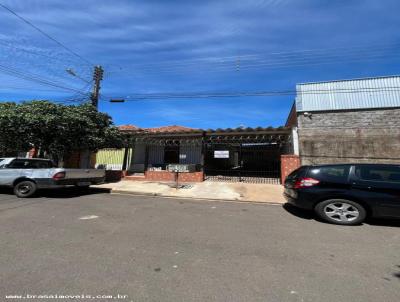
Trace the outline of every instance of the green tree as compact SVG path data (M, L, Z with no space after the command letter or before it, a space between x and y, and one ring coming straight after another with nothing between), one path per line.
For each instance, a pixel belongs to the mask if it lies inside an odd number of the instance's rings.
M24 126L24 122L21 118L21 112L20 107L13 103L0 103L0 156L14 156L18 151L22 151L29 150L32 146L29 141L29 135Z
M77 106L68 106L52 103L48 101L32 101L19 104L9 103L2 103L0 109L0 138L1 150L3 153L17 151L25 151L33 147L49 155L56 161L62 160L65 155L73 151L84 150L96 151L100 148L107 147L122 147L123 143L122 134L113 125L111 117L104 113L98 112L91 104L85 104Z

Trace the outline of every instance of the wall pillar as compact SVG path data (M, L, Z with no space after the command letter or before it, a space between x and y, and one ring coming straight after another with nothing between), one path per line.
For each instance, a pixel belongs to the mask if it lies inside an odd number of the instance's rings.
M96 166L96 160L97 160L96 156L97 156L96 152L90 152L90 158L89 160L90 164L90 168L94 169Z
M292 129L292 138L293 152L295 155L299 155L299 144L298 129L299 128L295 127L293 128Z
M281 183L284 184L284 182L287 176L296 169L300 167L301 166L300 161L300 157L297 155L281 155Z
M129 151L128 147L125 147L124 149L123 162L122 166L122 170L125 171L127 170L127 166Z

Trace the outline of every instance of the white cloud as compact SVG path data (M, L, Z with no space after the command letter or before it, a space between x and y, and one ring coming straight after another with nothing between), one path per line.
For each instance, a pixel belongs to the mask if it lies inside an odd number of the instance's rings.
M270 54L280 52L292 52L296 50L347 47L396 43L400 41L400 19L398 15L400 4L398 0L333 0L210 0L194 1L176 0L85 0L51 0L7 0L5 4L78 53L91 61L106 66L105 79L102 86L104 94L124 94L134 92L162 92L235 90L239 91L293 88L296 81L302 81L341 77L359 76L367 74L394 73L388 67L395 58L389 55L385 62L377 60L368 64L353 64L351 68L346 65L335 64L328 69L326 65L284 69L286 63L296 62L296 55L275 56ZM78 59L4 10L0 10L2 32L0 36L0 58L11 66L58 80L78 88L82 83L65 73L65 68L69 66L85 77L90 77L91 70ZM221 102L221 106L215 107L207 103L208 113L207 120L219 119L230 125L247 118L261 123L265 112L257 113L258 108L267 109L259 103L255 106L226 109L226 114L221 119L214 113L225 109L226 103ZM181 108L178 103L173 103L174 109L167 105L163 112L155 112L168 121L184 116L198 119L199 106ZM17 82L14 78L0 74L0 81L4 84ZM26 50L26 52L1 45L3 41ZM282 68L267 66L270 62L282 63ZM138 104L140 108L149 111L153 108ZM47 59L43 55L57 58L58 60ZM283 107L292 101L289 97Z

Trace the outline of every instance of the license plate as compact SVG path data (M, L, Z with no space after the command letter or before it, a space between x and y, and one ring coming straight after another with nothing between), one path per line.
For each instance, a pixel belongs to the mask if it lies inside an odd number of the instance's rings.
M89 182L79 182L78 181L77 186L89 186L92 184Z

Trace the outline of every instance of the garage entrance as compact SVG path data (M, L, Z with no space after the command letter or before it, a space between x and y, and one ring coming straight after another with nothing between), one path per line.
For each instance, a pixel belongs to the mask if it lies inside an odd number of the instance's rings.
M207 135L204 147L204 165L205 179L210 181L263 183L280 184L281 170L281 155L291 151L291 142L290 135L287 131L281 132L276 129L248 129L238 133L217 133L213 135Z

